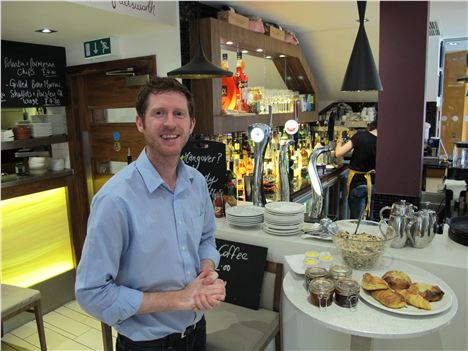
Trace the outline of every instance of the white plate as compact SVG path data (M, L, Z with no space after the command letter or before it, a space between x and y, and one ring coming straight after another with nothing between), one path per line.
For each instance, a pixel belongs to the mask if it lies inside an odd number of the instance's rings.
M253 227L261 225L263 223L240 223L242 222L236 223L228 222L229 225L236 227Z
M289 231L279 230L280 231L269 229L268 227L264 226L263 227L263 231L268 234L282 236L291 236L299 234L302 231L300 230L293 231Z
M303 228L301 223L297 224L276 224L265 221L264 224L264 226L268 227L269 229L278 230L299 230Z
M303 204L301 204L293 202L272 202L265 205L265 209L270 212L272 213L285 214L290 214L303 213L305 208Z
M233 206L235 207L230 207L226 209L226 213L230 215L242 217L246 217L263 215L264 211L264 207L254 206Z
M438 314L447 310L452 306L452 297L449 291L449 289L446 283L437 277L429 276L426 277L421 275L408 273L408 274L413 282L418 282L438 285L443 292L445 293L441 301L431 302L432 307L431 311L419 309L408 304L406 308L396 309L389 308L383 305L375 299L366 291L362 289L360 295L361 299L374 306L380 309L398 314L416 316L422 316ZM382 271L380 272L372 272L373 275L381 276L387 271Z

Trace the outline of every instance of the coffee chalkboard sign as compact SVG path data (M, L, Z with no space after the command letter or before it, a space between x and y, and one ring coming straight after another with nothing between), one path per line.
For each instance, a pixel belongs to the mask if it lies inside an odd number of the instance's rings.
M1 75L2 79L1 90L1 99L2 107L27 107L50 106L61 106L65 105L65 78L66 56L64 47L41 45L1 40Z
M253 245L224 240L220 239L216 239L217 248L220 253L221 257L220 263L217 269L220 278L227 282L226 289L226 297L225 301L237 305L257 310L259 306L262 285L267 254L267 248Z
M187 164L195 168L203 174L207 182L209 192L212 198L215 192L219 190L223 190L226 182L226 157L225 144L220 142L200 140L190 140L184 148L181 154L181 159Z

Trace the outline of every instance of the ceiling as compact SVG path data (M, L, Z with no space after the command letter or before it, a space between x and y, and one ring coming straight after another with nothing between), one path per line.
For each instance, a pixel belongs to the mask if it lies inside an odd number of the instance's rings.
M319 98L323 101L377 101L377 93L345 93L340 91L341 84L358 27L357 21L358 16L356 3L351 1L202 1L219 9L224 3L233 7L239 12L249 15L260 15L262 19L276 23L297 34L305 54L315 75L319 88ZM115 35L128 34L153 30L158 26L154 21L148 21L66 1L1 1L1 33L2 39L41 44L64 46L68 43L106 36L111 32ZM468 2L464 1L454 2L439 1L430 3L430 20L437 20L442 37L468 37ZM365 25L376 63L378 66L378 40L379 2L369 1L367 5L366 16L369 20ZM44 26L59 29L58 33L47 35L35 33L34 30Z

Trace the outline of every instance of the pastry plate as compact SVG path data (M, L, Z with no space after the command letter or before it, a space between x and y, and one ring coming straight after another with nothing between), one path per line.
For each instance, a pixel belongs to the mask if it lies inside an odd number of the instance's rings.
M383 310L398 314L416 316L422 316L438 314L450 309L452 302L452 297L450 291L451 290L447 285L447 284L437 277L407 273L413 282L428 283L438 285L443 292L445 293L441 301L431 302L432 310L427 310L419 309L408 304L407 307L399 309L393 309L385 306L372 297L370 293L362 289L361 290L360 295L361 299L371 305ZM386 271L380 272L372 272L372 274L381 277Z

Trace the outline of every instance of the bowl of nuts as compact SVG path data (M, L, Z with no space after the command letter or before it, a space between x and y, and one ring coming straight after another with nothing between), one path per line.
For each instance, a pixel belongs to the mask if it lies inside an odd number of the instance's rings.
M355 233L359 220L353 219L351 220L339 220L328 224L326 228L332 237L335 245L345 263L354 269L361 270L365 270L373 268L378 262L384 252L396 235L395 231L383 221L379 222L365 220L361 220L357 232Z

